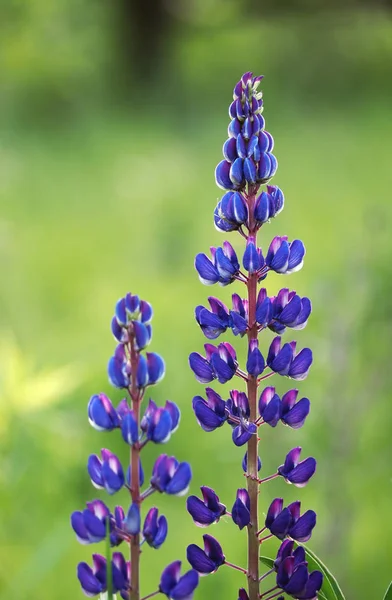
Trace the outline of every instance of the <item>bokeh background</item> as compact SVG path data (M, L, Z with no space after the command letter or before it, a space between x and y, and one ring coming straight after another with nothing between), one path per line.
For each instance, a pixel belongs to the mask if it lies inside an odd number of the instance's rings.
M91 394L104 390L116 402L122 395L107 383L106 364L114 346L109 327L115 301L129 289L154 303L155 312L153 349L166 357L166 379L150 393L157 403L169 398L180 404L184 418L178 432L163 449L193 463L193 494L201 484L212 485L229 508L243 482L240 465L244 450L233 447L227 427L208 435L197 427L190 400L203 390L187 367L188 352L202 349L203 337L193 319L193 308L211 293L227 299L234 288L214 290L202 287L193 269L194 255L225 238L213 228L212 213L221 192L215 187L214 172L226 134L232 87L245 70L262 73L267 129L274 134L280 168L274 180L286 193L286 210L259 237L264 248L277 233L303 239L308 250L304 270L290 277L272 276L267 281L271 293L286 285L313 299L314 312L306 330L297 333L298 344L313 347L315 360L310 376L299 388L313 403L306 427L297 432L280 427L262 432L263 475L271 473L295 444L318 459L318 472L309 486L299 491L275 480L262 488L261 507L264 512L272 498L282 494L318 511L319 519L311 544L338 577L349 600L380 599L391 577L391 400L392 272L391 261L392 5L388 1L257 0L129 1L59 0L55 2L2 0L0 24L0 198L1 326L0 349L0 599L61 600L83 598L75 574L76 564L98 548L79 546L69 525L69 514L93 497L106 497L92 489L85 467L88 455L108 446L125 460L128 453L116 434L98 434L87 425L86 404ZM142 565L143 593L154 591L162 568L176 558L185 559L186 543L200 542L203 531L195 528L185 510L185 498L155 498L170 518L169 539L158 553L147 548ZM203 581L194 599L235 598L242 581L240 575L225 568ZM227 519L213 529L230 561L244 565L245 537ZM158 449L146 448L145 468L148 473ZM110 501L127 504L124 491ZM278 382L278 391L288 390L288 381ZM274 554L274 542L269 541L265 551Z

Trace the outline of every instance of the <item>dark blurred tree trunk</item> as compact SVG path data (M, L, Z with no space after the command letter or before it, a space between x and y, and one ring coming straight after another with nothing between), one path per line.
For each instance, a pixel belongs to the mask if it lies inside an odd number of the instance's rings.
M135 83L143 83L155 78L165 60L173 19L172 14L166 9L164 0L119 0L119 40L121 45L120 49L124 62L124 77L123 82L125 86L133 88Z

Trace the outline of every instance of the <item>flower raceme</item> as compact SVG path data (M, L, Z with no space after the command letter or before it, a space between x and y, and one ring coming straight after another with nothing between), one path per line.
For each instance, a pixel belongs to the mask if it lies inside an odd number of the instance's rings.
M174 402L168 400L163 406L158 406L151 398L142 411L144 395L147 388L159 382L163 378L165 368L163 359L156 353L144 352L151 342L152 334L151 322L153 314L151 305L135 295L128 294L116 303L111 329L117 343L114 354L108 364L109 383L127 392L116 408L104 392L91 396L87 409L89 422L98 432L111 432L118 430L127 447L123 457L131 457L128 467L109 448L102 448L100 455L93 454L89 457L87 467L92 484L111 495L125 489L130 496L126 510L121 506L116 506L113 514L102 500L90 500L83 511L75 511L71 516L71 524L78 541L83 544L99 543L109 536L110 546L129 545L131 561L127 561L121 553L114 551L110 559L94 553L92 566L83 562L78 564L77 573L83 592L90 597L110 591L114 594L119 593L124 600L140 600L139 563L143 543L153 549L159 549L166 539L168 532L168 521L155 505L144 511L144 501L155 492L181 496L187 492L192 476L190 465L166 454L159 455L154 464L149 486L143 491L144 475L140 454L147 444L162 444L167 442L178 427L180 420L180 410ZM180 562L175 562L164 569L155 591L147 597L160 593L173 600L191 600L198 583L198 573L192 569L180 577Z
M233 565L226 560L223 550L215 538L207 534L203 536L204 549L192 543L187 549L187 558L193 568L201 574L211 574L223 565L234 568L247 575L248 589L240 588L237 600L271 600L284 593L300 600L316 599L322 583L322 574L317 571L309 574L303 548L294 549L294 541L305 542L310 538L316 523L316 513L310 509L301 514L300 501L293 502L285 507L283 498L275 498L268 509L263 528L258 526L258 499L260 486L272 479L281 478L299 488L305 486L315 473L316 461L312 456L300 461L301 447L292 448L274 474L260 479L258 473L262 467L258 451L259 438L266 442L268 431L264 426L265 436L260 436L261 427L266 424L273 428L280 422L296 431L303 426L310 412L310 401L293 388L279 396L274 385L260 388L264 379L281 376L300 382L307 377L313 360L312 351L307 347L297 351L296 341L282 341L287 329L300 330L306 326L312 309L310 299L284 286L274 297L268 294L266 287L258 288L271 272L287 275L302 269L305 253L304 243L297 239L290 241L287 235L274 237L264 250L257 243L258 230L281 212L285 204L284 194L280 188L268 182L277 171L277 161L273 153L274 142L270 133L265 130L262 93L258 90L262 77L255 77L250 72L244 74L235 86L229 112L228 138L223 145L223 159L218 165L215 172L217 185L226 191L215 208L213 217L216 228L223 233L238 232L246 243L241 255L227 240L219 247L211 247L211 256L201 253L196 256L195 267L202 284L227 286L236 283L246 287L247 298L236 292L232 294L230 309L218 297L208 296L208 306L198 305L195 311L196 321L207 340L214 340L228 332L247 339L247 355L245 367L240 365L235 348L226 340L218 344L206 343L204 355L193 351L189 358L190 367L199 383L208 384L216 381L225 384L235 377L246 386L245 390L231 390L226 400L213 387L206 387L205 396L194 396L192 405L197 421L204 431L211 432L227 424L231 426L233 443L237 446L248 445L241 466L248 487L238 487L230 514L215 491L206 485L202 486L202 499L192 495L188 498L187 509L196 525L203 527L218 523L225 515L229 515L240 530L246 530L248 541L248 568ZM274 536L283 541L272 570L259 577L259 546ZM266 350L258 336L268 328L277 335ZM276 586L260 594L264 579L275 571ZM260 537L266 529L270 534Z

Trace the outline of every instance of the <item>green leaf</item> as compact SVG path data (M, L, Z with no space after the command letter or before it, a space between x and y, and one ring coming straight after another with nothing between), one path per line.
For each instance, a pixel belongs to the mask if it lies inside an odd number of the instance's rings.
M272 568L273 568L274 563L274 559L271 559L267 557L261 555L260 560L263 564L271 569Z
M386 591L384 598L384 600L392 600L392 581L389 585L387 590Z
M107 596L108 600L113 600L112 581L112 568L111 557L110 534L110 522L108 517L107 520L107 528L106 545L107 577Z

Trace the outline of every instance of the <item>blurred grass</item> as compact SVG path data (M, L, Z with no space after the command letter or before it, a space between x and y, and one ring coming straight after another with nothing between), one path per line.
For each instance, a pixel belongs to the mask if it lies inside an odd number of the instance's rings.
M101 435L87 427L86 404L90 394L104 390L116 401L122 397L106 381L106 363L114 347L109 326L115 300L129 289L152 301L155 310L153 349L164 356L168 367L165 381L150 393L158 403L170 398L182 407L182 426L164 450L193 463L193 494L203 484L213 486L229 507L234 499L234 488L243 485L240 464L244 452L230 445L227 428L208 435L199 430L191 410L191 397L203 391L187 368L188 352L200 349L204 341L193 319L193 308L211 293L227 299L234 289L203 289L193 269L194 255L225 238L213 229L212 214L219 193L212 175L224 142L231 85L247 67L246 29L234 39L240 55L228 53L234 37L181 39L176 52L182 111L170 104L170 91L162 89L162 105L155 110L92 110L71 121L25 127L13 119L4 125L0 150L0 259L3 276L1 289L0 468L0 598L61 600L82 597L74 572L78 560L87 560L93 548L79 547L68 524L70 512L97 495L88 481L85 466L87 455L107 445L126 461L127 451L116 434ZM309 94L299 66L324 65L329 55L326 47L308 48L307 39L293 57L289 54L291 30L287 23L270 29L268 42L282 48L279 60L263 49L264 58L249 66L268 75L264 86L267 127L274 135L280 167L275 181L285 192L286 208L279 218L260 232L264 249L276 233L303 239L308 250L304 270L288 278L273 276L267 282L271 293L286 285L313 299L314 312L306 330L296 336L300 346L311 346L316 360L308 380L300 385L300 392L312 400L312 412L305 429L295 432L280 428L263 432L261 451L265 476L272 472L293 445L302 444L305 456L315 454L319 466L315 479L306 489L297 491L275 480L262 490L261 507L264 512L275 495L302 500L304 508L315 508L319 521L311 543L338 578L349 599L381 598L390 578L391 551L390 486L390 367L391 303L390 174L391 108L377 88L362 90L354 100L341 101L333 79L328 80L333 100L328 107L323 86ZM193 526L186 513L184 499L154 498L169 517L169 537L160 553L147 549L142 568L143 594L154 590L163 566L177 558L184 559L186 543L200 542L202 532ZM378 72L366 74L383 89L392 29L376 16L370 28L352 28L344 46L349 59L361 33L368 47L385 48ZM240 576L221 569L214 577L204 578L196 598L231 598L241 584ZM223 544L228 560L244 564L241 536L227 519L212 531ZM355 68L334 60L336 80L344 85L345 75L360 85L361 54ZM300 70L298 86L285 75L289 61ZM157 448L146 448L145 469L150 471ZM127 503L125 491L112 501ZM288 389L284 382L276 383L279 390ZM218 82L216 68L224 69Z

